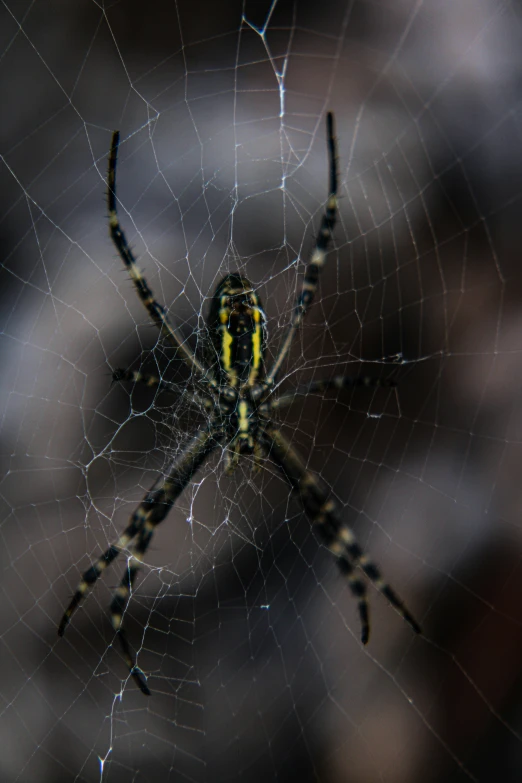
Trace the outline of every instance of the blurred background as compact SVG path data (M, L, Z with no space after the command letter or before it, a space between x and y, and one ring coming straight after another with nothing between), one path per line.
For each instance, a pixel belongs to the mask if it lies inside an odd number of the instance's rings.
M0 776L1 781L319 781L323 782L518 781L522 778L522 238L522 21L519 3L496 0L361 0L254 2L5 0L0 11L1 154L0 371L2 570ZM152 327L108 236L105 177L112 129L121 130L118 184L120 219L150 285L193 350L203 352L208 298L223 275L238 270L252 281L266 306L271 356L275 353L321 219L329 183L324 116L335 111L342 187L336 235L313 307L281 375L281 392L312 378L354 373L398 380L397 388L343 390L297 404L281 415L283 431L340 501L345 518L424 628L419 638L371 587L372 634L363 648L355 604L333 561L272 465L255 475L242 463L231 478L223 475L223 454L211 458L157 531L125 614L126 627L153 694L147 699L130 680L109 620L110 594L126 566L125 557L106 572L59 641L56 627L83 571L121 532L131 512L205 418L190 407L190 374ZM179 386L178 396L111 383L112 370L119 367L159 373Z

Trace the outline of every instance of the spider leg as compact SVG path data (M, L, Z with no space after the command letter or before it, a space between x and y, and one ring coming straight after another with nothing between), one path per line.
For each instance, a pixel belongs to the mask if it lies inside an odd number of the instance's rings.
M165 391L169 393L174 394L179 397L187 387L170 382L149 374L144 374L139 371L134 371L118 368L114 370L112 377L114 382L129 382L135 384L139 383L144 385L159 392ZM190 390L186 395L188 401L198 407L210 412L215 408L212 399L203 395L194 390Z
M353 595L357 598L362 628L361 635L362 641L365 645L369 638L368 609L365 584L354 575L354 569L359 567L380 592L406 621L417 634L421 632L420 627L397 594L384 580L378 568L363 551L350 528L342 521L339 507L316 476L307 469L300 456L278 429L274 427L265 428L266 446L268 453L294 490L298 492L305 511L322 536L328 548L336 558L340 569L346 576Z
M268 384L272 384L284 361L289 352L295 335L308 309L312 302L317 288L319 273L325 262L336 220L337 208L338 173L337 152L334 125L334 116L332 112L327 113L327 142L329 158L330 172L329 194L326 207L314 248L306 268L301 290L296 300L292 317L286 336L272 367L266 378Z
M293 403L299 397L323 393L332 389L338 389L338 390L362 386L369 388L376 388L380 387L389 388L397 387L397 382L389 378L380 378L368 376L337 376L327 380L315 380L297 387L295 390L282 395L269 403L271 410L279 410Z
M156 526L164 520L173 505L204 461L216 447L223 436L214 426L197 433L174 462L166 476L148 492L132 516L129 524L116 543L110 546L107 550L84 574L61 620L58 631L59 635L63 635L72 615L85 595L105 570L119 554L137 536L136 543L132 550L125 573L119 586L116 590L110 608L113 627L119 634L124 656L130 672L143 692L150 695L144 675L134 661L127 639L121 628L123 616L141 561L149 546Z
M177 387L169 382L164 381L156 376L149 374L145 374L138 371L133 371L121 368L116 368L112 374L112 378L113 382L129 382L133 384L140 383L151 388L171 391L174 393L178 393L179 391Z
M63 615L58 628L58 632L59 636L63 636L71 617L88 591L92 588L105 569L109 566L122 550L126 548L130 542L136 535L142 523L141 512L141 504L133 514L130 522L121 535L115 544L111 544L107 550L99 557L83 575L79 584L68 606Z
M195 372L200 379L206 379L211 387L215 386L215 382L207 378L209 374L174 328L169 319L165 308L157 302L145 279L141 274L120 223L117 212L116 185L116 176L117 158L120 135L118 130L113 132L108 166L107 191L110 236L124 264L127 268L141 300L160 332L165 334L170 343L181 352L182 357L191 370Z

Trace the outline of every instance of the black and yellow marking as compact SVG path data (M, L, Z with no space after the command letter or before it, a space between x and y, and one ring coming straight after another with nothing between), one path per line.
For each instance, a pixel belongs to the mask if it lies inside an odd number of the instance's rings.
M111 238L114 243L123 262L128 270L140 298L151 318L157 326L161 333L165 335L171 344L179 350L184 360L192 370L196 372L199 378L205 378L211 387L215 385L212 379L208 378L208 373L173 327L163 306L156 301L152 292L140 271L120 224L117 212L116 185L116 174L117 160L120 136L119 131L114 131L112 139L108 168L108 183L107 193L109 217L109 229Z
M208 319L208 328L212 349L212 358L217 365L216 372L221 383L233 388L242 387L251 387L264 377L264 352L265 348L264 329L266 317L258 295L254 291L250 282L236 273L228 275L220 282L212 296Z
M129 524L115 544L111 545L83 575L81 580L63 616L58 629L58 635L63 636L72 615L90 588L92 588L105 569L114 561L119 554L130 542L135 537L141 523L141 505L134 513Z
M346 575L351 592L357 598L361 625L361 640L365 645L369 639L369 619L365 584L352 572L359 567L367 577L417 634L421 632L420 627L397 594L383 578L378 568L363 551L350 528L341 520L338 505L316 476L309 471L300 457L280 431L274 427L267 427L265 431L267 452L291 485L299 494L303 506L312 523L316 526L326 545L336 558L340 569Z
M327 116L327 139L330 168L329 194L317 239L309 260L287 332L268 376L265 372L266 317L259 298L248 280L237 273L227 275L218 285L212 297L207 324L209 336L208 368L199 362L171 325L165 310L155 299L137 265L118 220L116 196L116 171L119 134L114 132L109 158L108 183L109 226L112 239L151 318L179 351L192 372L192 380L200 389L187 389L188 398L211 418L208 427L196 433L162 479L146 494L121 535L85 572L59 624L58 633L63 635L72 615L90 589L121 552L127 552L127 565L110 604L111 618L130 674L144 694L150 694L145 674L137 665L124 630L124 617L136 578L155 531L199 468L217 445L224 442L227 470L232 469L243 455L250 456L256 468L266 456L273 460L289 484L298 494L305 511L339 566L358 605L363 644L369 639L369 620L366 576L417 633L420 628L401 600L383 578L378 568L361 549L352 531L341 519L341 509L317 476L308 470L303 460L271 420L270 414L301 396L356 386L395 386L392 380L342 376L328 380L313 381L272 401L274 381L288 353L297 330L313 300L330 245L337 212L338 169L333 114ZM114 380L143 384L153 389L179 393L177 387L155 376L124 370L115 370Z
M301 290L296 300L292 317L287 333L275 361L266 378L268 383L273 383L290 349L297 331L301 324L304 317L314 298L317 289L319 274L324 265L331 241L336 220L337 212L338 170L337 148L335 136L334 117L332 112L327 113L327 142L330 172L329 194L314 248L306 268Z
M63 635L72 615L86 594L94 585L105 569L114 561L121 551L126 550L135 538L136 542L130 550L130 557L122 579L114 594L111 606L112 624L119 637L125 659L131 674L143 692L148 695L149 691L144 674L136 665L130 651L130 647L122 630L122 621L133 584L144 556L150 544L156 526L162 522L183 490L204 461L217 446L223 436L213 428L209 428L201 431L192 439L172 466L168 474L161 482L160 487L153 487L146 495L132 516L129 524L116 543L110 546L106 551L84 574L61 620L58 630L59 636Z
M129 382L133 384L139 384L154 390L159 393L164 392L179 396L183 388L179 385L165 380L154 375L119 368L114 370L112 376L114 382ZM187 401L193 405L208 412L212 411L215 407L213 398L199 394L196 390L191 390Z
M257 430L259 418L251 394L254 387L263 391L264 387L260 386L264 377L265 326L266 318L259 296L255 293L250 282L235 272L226 276L218 285L212 297L207 321L210 347L209 357L213 362L213 374L219 381L223 396L223 409L230 441L225 455L225 472L230 475L238 463L241 455L253 455L255 467L260 456L256 449Z
M179 389L175 385L165 381L151 374L144 374L139 371L134 371L118 368L113 371L112 377L114 382L130 382L134 384L138 383L154 389L163 389L178 393Z

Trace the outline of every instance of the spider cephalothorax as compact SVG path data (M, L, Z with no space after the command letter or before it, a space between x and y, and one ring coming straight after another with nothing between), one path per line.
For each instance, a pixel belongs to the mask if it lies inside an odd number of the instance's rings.
M135 285L139 296L164 338L173 345L192 372L193 402L205 412L207 423L199 427L170 467L145 496L117 541L104 552L84 574L61 620L58 631L62 636L72 615L84 596L104 571L122 551L128 551L128 562L119 586L115 590L110 608L113 627L117 633L129 671L144 694L150 694L145 675L136 664L122 624L133 583L156 528L162 521L199 468L218 446L225 449L226 470L230 473L242 455L259 467L263 459L271 459L299 498L308 516L337 562L357 602L362 628L361 637L364 644L370 636L366 582L359 572L363 573L388 600L417 633L421 629L395 592L383 579L378 568L363 551L350 528L342 519L342 509L320 479L310 471L290 441L282 433L273 416L279 411L304 396L355 386L395 386L394 381L378 378L340 376L325 380L314 380L280 396L274 395L274 385L300 324L313 300L331 241L336 218L338 177L333 114L327 113L327 139L330 168L329 195L314 248L305 269L285 336L268 373L265 367L265 314L258 295L248 280L237 273L227 275L218 285L212 297L207 322L209 345L206 364L201 363L171 323L164 307L158 303L137 266L118 219L115 186L119 132L114 132L109 159L108 182L109 225L111 237ZM176 393L178 387L162 379L130 370L115 370L114 380L144 383L151 388Z

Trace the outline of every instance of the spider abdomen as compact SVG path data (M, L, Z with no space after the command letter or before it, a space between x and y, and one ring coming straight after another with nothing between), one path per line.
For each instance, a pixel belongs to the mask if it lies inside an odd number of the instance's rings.
M235 273L226 276L218 285L212 297L208 320L208 326L212 347L212 365L220 383L233 388L246 386L251 387L264 377L265 321L266 317L259 297L248 280Z

